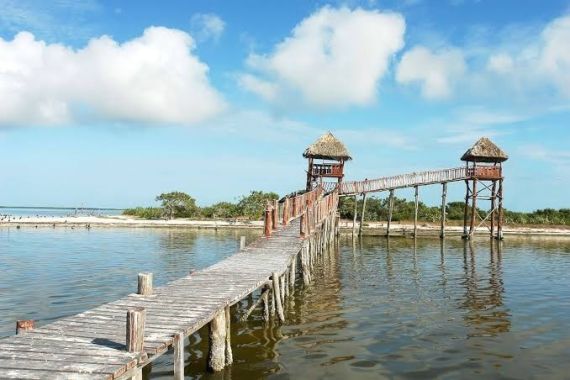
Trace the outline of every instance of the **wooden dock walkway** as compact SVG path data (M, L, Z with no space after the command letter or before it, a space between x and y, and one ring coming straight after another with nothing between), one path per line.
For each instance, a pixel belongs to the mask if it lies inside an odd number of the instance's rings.
M112 379L141 378L141 368L174 346L175 351L175 379L182 379L184 366L183 339L210 323L210 369L218 371L233 361L228 331L230 327L229 308L252 293L259 291L259 304L263 305L265 318L274 313L283 321L282 300L292 292L297 271L301 272L306 283L310 278L311 256L317 254L335 238L338 226L336 215L338 196L337 192L324 196L320 189L282 202L280 214L278 205L267 208L265 235L233 255L203 270L197 271L164 286L152 289L152 294L131 294L121 299L20 334L0 340L0 378L13 379ZM133 320L125 316L132 312L142 312L143 324L139 326L145 339L137 343L142 345L142 350L128 350L133 344Z
M463 181L469 179L472 175L466 167L453 168L410 173L400 175L384 177L370 180L358 181L348 181L340 183L339 190L340 194L347 195L351 195L392 190L396 189L421 186L459 181Z

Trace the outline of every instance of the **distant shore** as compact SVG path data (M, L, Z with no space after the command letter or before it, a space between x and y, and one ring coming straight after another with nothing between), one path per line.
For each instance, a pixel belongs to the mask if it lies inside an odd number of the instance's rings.
M117 216L72 216L64 217L60 216L52 217L33 216L13 217L9 221L0 219L0 227L31 228L94 228L117 227L140 228L179 228L202 229L263 229L263 221L233 220L192 220L188 219L156 220L140 219L122 215ZM570 226L504 226L504 235L515 235L570 236ZM363 230L364 235L380 236L386 234L386 222L365 222ZM440 228L438 223L429 223L421 222L418 226L418 234L424 236L430 236L439 235ZM410 235L413 231L413 224L393 222L391 228L391 234L402 236ZM445 232L450 236L458 236L462 234L462 226L448 225ZM352 221L341 220L341 233L352 233ZM485 228L481 227L477 234L482 237L485 233Z

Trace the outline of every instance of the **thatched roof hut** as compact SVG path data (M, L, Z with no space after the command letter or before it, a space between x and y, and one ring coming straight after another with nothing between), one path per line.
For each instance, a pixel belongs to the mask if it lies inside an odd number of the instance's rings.
M485 162L494 163L503 162L508 159L508 155L496 145L489 139L485 137L481 138L468 150L465 153L461 158L462 161L479 162Z
M302 155L306 158L326 159L342 161L351 160L350 154L344 144L328 131L327 133L318 138L315 142L308 147Z

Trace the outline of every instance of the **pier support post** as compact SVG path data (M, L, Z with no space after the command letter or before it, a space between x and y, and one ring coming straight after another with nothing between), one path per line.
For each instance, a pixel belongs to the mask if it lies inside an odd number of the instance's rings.
M418 218L419 198L419 187L417 186L414 187L415 191L415 202L414 221L414 230L413 234L414 238L417 237L417 228Z
M173 342L174 350L174 380L184 380L184 333L178 333L174 335L174 344Z
M272 228L273 230L277 230L279 221L278 222L279 216L279 205L278 200L274 200L273 203L272 218L273 216L272 224Z
M146 312L144 308L132 308L127 311L126 324L126 347L128 352L132 352L137 353L143 351L144 343L144 333Z
M239 248L240 246L240 251L244 249L246 245L246 237L244 236L240 236L240 243Z
M499 181L498 194L497 192L498 203L498 207L499 207L498 211L497 232L497 239L499 240L503 240L503 224L504 220L503 209L503 181L502 177Z
M441 224L440 237L441 239L445 238L446 213L447 190L447 184L445 181L442 185L442 195L441 216Z
M18 335L26 331L30 331L34 329L35 328L35 324L34 320L18 320L16 323L16 335Z
M357 207L358 199L358 195L355 195L354 198L354 209L353 216L352 233L353 238L356 234L356 223L358 211Z
M271 236L272 228L271 224L272 224L271 210L271 206L268 201L265 211L264 226L264 234L267 238Z
M264 321L268 322L270 318L269 311L269 295L271 291L269 288L262 292L261 296L263 304L263 317Z
M495 229L495 222L497 213L496 206L496 190L497 185L496 181L492 181L491 196L491 205L490 226L490 235L491 239L494 238L495 234L494 235Z
M226 334L225 349L225 365L228 366L232 364L233 362L233 354L231 346L231 310L229 305L225 309Z
M470 191L469 180L465 180L466 188L466 192L464 210L464 218L463 235L463 239L469 239L468 231L467 229L468 217L469 203Z
M389 206L388 215L387 227L386 236L390 238L390 232L392 217L393 213L394 199L394 189L390 189L389 194L389 203L388 208Z
M226 317L226 313L225 309L218 312L218 314L209 322L209 349L207 367L208 371L215 372L223 370L226 363L225 354L226 356L226 336L227 332Z
M477 213L477 179L473 179L472 192L472 197L471 216L469 232L469 236L470 238L473 234L475 229L475 220Z
M367 197L367 193L363 193L363 200L362 211L360 221L358 236L361 236L364 222L365 214L365 210Z
M153 274L151 273L139 273L138 276L138 289L137 294L142 295L149 296L147 295L152 295L153 289Z
M276 308L277 314L281 323L285 321L282 302L280 301L282 300L280 288L280 279L276 271L272 273L273 290Z

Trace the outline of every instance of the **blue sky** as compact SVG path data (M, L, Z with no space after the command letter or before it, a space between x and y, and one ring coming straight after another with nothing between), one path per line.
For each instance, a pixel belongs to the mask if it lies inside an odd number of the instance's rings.
M282 194L304 187L304 148L328 129L344 141L355 159L347 165L347 179L371 178L412 171L460 166L459 156L480 137L488 136L511 155L505 166L506 207L517 210L570 207L566 192L570 184L570 48L570 1L411 0L326 2L322 1L144 1L0 0L0 205L125 207L153 204L155 194L175 190L189 192L202 204L234 199L255 189L276 191ZM439 187L422 191L422 200L437 204ZM463 196L463 184L451 185L451 197L458 200Z

